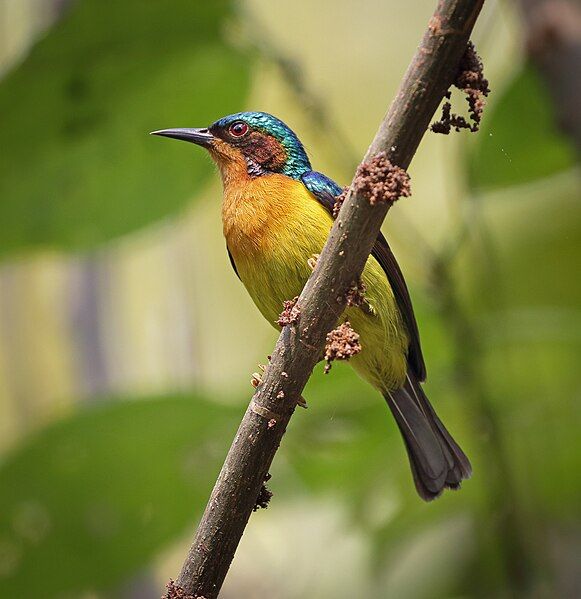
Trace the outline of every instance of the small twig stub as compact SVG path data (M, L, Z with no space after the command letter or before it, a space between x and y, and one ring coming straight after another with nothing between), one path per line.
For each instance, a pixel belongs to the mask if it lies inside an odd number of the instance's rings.
M453 85L465 93L468 106L468 113L472 122L468 122L463 116L452 113L451 98L451 90L447 91L445 95L446 100L442 106L442 113L440 119L431 125L430 129L436 133L449 134L452 128L457 132L464 128L474 133L479 130L484 107L486 102L485 98L489 95L490 91L488 80L484 77L482 60L476 51L474 44L469 40L464 54L460 62L457 75L454 81Z
M166 586L166 593L162 597L162 599L204 599L204 597L196 597L191 594L187 594L184 589L177 585L173 579L170 579Z
M391 163L387 156L386 152L379 152L369 160L360 164L353 181L354 190L367 198L370 204L374 205L381 202L392 204L401 197L409 197L411 193L410 178L405 170Z
M326 364L325 369L325 373L330 372L332 360L347 360L361 351L360 336L351 326L348 320L326 335L325 358Z

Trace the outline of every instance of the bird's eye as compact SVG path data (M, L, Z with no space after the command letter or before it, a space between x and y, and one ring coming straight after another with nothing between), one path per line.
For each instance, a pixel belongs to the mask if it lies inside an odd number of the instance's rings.
M231 135L235 137L242 137L248 132L249 128L247 124L241 121L239 121L230 125L228 130Z

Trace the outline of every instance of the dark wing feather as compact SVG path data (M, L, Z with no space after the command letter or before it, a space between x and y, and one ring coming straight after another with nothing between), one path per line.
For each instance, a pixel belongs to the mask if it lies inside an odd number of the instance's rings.
M372 250L372 255L376 258L387 276L395 296L399 308L410 336L410 344L408 356L408 362L418 381L423 382L426 378L426 369L421 349L419 332L409 292L403 274L389 245L383 234L381 232Z
M237 270L237 268L232 255L228 247L227 248L228 256L233 269L240 280L240 276Z
M400 268L383 234L380 232L372 250L372 254L376 259L386 274L391 286L399 308L410 336L410 345L408 357L409 364L416 377L420 381L424 381L426 377L426 369L422 354L418 327L416 321L410 296L406 283ZM307 188L332 216L335 199L342 191L341 187L332 180L321 173L315 172L309 172L302 176L302 181Z

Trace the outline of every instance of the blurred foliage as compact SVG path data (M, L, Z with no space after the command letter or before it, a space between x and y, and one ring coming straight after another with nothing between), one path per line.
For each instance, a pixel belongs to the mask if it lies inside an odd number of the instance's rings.
M469 304L478 328L482 360L480 367L490 384L487 394L513 458L514 476L518 477L527 493L526 501L534 503L535 508L559 520L573 518L578 511L581 481L566 474L581 469L581 456L576 443L576 427L558 426L559 421L579 422L581 415L578 401L579 387L575 364L581 351L581 279L572 275L581 263L581 206L578 201L581 186L577 181L568 191L564 185L557 187L550 185L525 198L506 203L493 202L486 211L488 223L488 244L495 252L486 251L479 242L471 247L466 258L473 266L478 256L491 256L469 270L471 293ZM550 431L561 431L557 440Z
M0 84L0 146L4 148L0 160L0 254L36 246L49 246L65 249L86 248L151 223L176 211L189 199L211 170L210 160L192 159L193 149L168 143L159 151L160 139L146 137L151 130L174 126L205 126L219 115L238 110L247 92L250 58L226 45L221 37L225 21L231 14L230 1L194 2L190 0L84 0L73 5L68 15L33 48L29 56Z
M218 404L197 395L134 399L105 403L81 411L31 437L2 463L0 474L0 597L57 597L66 592L108 588L147 564L155 553L199 518L241 415L240 409ZM380 531L391 511L386 509L391 488L410 475L397 429L389 419L386 405L372 388L357 378L347 365L335 365L328 376L318 367L305 392L310 410L297 413L279 457L286 466L273 465L272 488L276 495L291 497L306 486L314 493L331 494L352 508L353 519ZM411 485L406 485L406 499L416 509L395 523L398 530L415 530L427 521ZM376 523L369 509L370 494L380 500L382 517ZM439 504L447 514L454 501L449 499Z
M572 143L554 126L554 112L549 95L533 66L527 65L514 76L486 116L474 150L470 155L468 169L472 188L479 191L488 191L535 181L571 168L575 163L575 153Z
M272 470L275 501L303 494L327 496L344 505L354 527L363 530L370 545L379 598L388 586L384 579L421 544L425 549L408 562L409 595L400 590L390 596L428 596L437 589L441 596L499 596L557 569L547 552L563 542L555 532L575 526L581 492L578 426L579 420L577 366L581 345L581 284L576 274L581 257L581 213L578 182L553 177L575 165L571 145L555 128L549 96L530 66L517 72L485 117L464 164L473 200L461 200L467 211L452 225L451 237L464 227L457 254L433 257L427 293L413 295L425 353L429 358L428 394L473 461L475 476L459 493L448 493L427 508L415 495L403 444L380 396L340 363L326 377L318 368L304 393L310 410L297 410ZM208 159L192 156L193 147L146 137L149 130L163 127L204 125L219 114L239 110L247 94L251 66L248 57L223 43L222 31L233 10L229 2L82 0L0 85L0 143L9 150L0 157L0 254L45 245L71 250L92 246L175 213L211 172ZM198 393L181 396L134 398L88 407L26 439L0 463L0 597L53 597L108 588L146 566L169 542L189 530L201 512L242 412ZM512 562L525 563L524 575ZM237 398L243 406L250 394Z
M4 461L0 470L0 597L55 597L64 592L108 587L145 565L159 549L199 517L241 415L240 410L208 401L198 395L128 400L106 403L81 411L32 437ZM296 474L314 490L357 499L354 505L360 505L374 480L385 478L388 452L401 450L395 427L388 422L386 407L373 390L354 376L348 367L337 365L327 377L319 369L306 390L311 406L309 411L298 415L283 450ZM282 485L285 495L297 491L284 485L285 477L276 477L272 485L277 494ZM403 459L397 462L402 474L407 467Z
M34 436L5 460L0 470L0 596L25 599L54 597L65 592L107 587L147 563L160 548L190 525L199 514L218 472L227 440L233 436L241 411L204 400L198 396L170 397L135 401L111 402L83 411L46 429Z

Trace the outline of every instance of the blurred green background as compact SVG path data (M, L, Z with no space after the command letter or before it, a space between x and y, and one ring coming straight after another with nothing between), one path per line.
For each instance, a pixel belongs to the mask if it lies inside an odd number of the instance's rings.
M275 331L260 317L230 267L220 231L220 184L208 157L195 148L147 137L151 129L206 125L224 114L245 109L269 111L286 120L305 142L315 167L346 185L391 100L434 7L434 1L396 2L224 0L0 0L0 598L158 598L167 579L176 575L212 485L251 394L250 375L274 345ZM342 364L325 377L318 369L305 392L310 408L295 415L272 468L272 506L253 515L221 595L226 598L299 598L581 597L581 461L579 360L581 347L581 185L573 142L556 127L554 103L541 75L525 60L523 26L516 5L490 1L473 34L493 90L479 134L426 135L411 168L414 197L397 203L384 227L411 286L429 372L427 392L473 462L474 476L462 489L426 506L416 497L402 443L382 399ZM463 98L454 95L455 108L463 111Z

